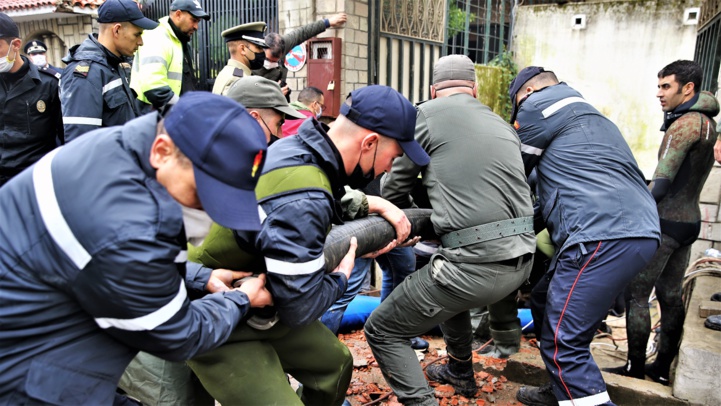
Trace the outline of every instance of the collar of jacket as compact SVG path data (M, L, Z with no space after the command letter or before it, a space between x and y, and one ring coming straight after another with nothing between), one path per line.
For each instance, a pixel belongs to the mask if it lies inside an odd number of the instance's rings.
M19 70L15 72L0 73L0 78L7 84L13 84L23 78L27 74L31 72L31 66L35 66L23 55L20 55L23 61L23 64ZM30 75L34 78L40 80L36 68L35 75Z
M89 34L87 39L80 44L71 47L67 56L62 59L66 64L76 61L82 60L100 63L113 68L117 68L120 63L125 61L124 59L115 55L99 42L97 38L97 34Z
M334 199L339 201L345 193L344 187L346 178L342 156L327 134L329 127L325 124L320 122L315 119L307 119L299 126L297 137L305 144L309 147L318 158L319 165L329 178L333 192Z
M667 112L664 115L664 122L660 130L665 132L676 120L685 114L697 103L699 98L700 92L697 92L693 98L686 102L676 107L673 111Z

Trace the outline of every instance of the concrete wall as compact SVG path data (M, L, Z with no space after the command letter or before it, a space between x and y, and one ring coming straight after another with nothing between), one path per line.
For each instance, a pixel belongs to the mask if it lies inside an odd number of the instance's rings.
M368 20L369 8L367 0L279 0L279 30L281 34L285 33L293 29L340 12L344 12L349 16L344 28L336 29L330 28L318 36L319 38L330 37L337 37L342 39L341 90L342 96L357 88L365 86L368 80L367 68L368 64ZM306 86L307 70L307 65L298 72L289 72L287 81L291 89L297 92Z
M24 21L17 23L24 45L28 40L39 38L50 48L46 56L50 64L57 67L64 68L65 64L61 62L61 58L66 55L70 47L80 43L86 38L89 33L93 32L94 26L98 24L88 15L82 15L64 14L58 13L59 18L40 19L31 21Z
M700 6L700 0L659 0L655 1L625 1L570 3L563 5L517 6L512 48L519 68L531 65L538 65L555 71L560 80L565 81L582 93L587 100L618 125L633 150L641 168L649 179L652 175L657 161L658 147L663 134L658 130L662 123L662 113L657 97L657 72L667 64L678 59L693 59L697 25L683 25L684 9ZM586 15L586 29L573 29L574 15Z

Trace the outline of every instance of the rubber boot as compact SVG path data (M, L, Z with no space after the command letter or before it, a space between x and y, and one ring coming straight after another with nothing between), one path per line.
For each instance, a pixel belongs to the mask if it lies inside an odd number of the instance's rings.
M478 354L496 358L505 359L519 351L521 338L521 329L519 328L511 330L497 330L491 329L491 335L493 339L493 343L478 351Z
M639 379L644 379L645 371L644 373L644 368L645 358L629 357L626 364L622 366L616 367L602 368L603 371L619 375L626 376Z
M466 360L459 360L449 354L448 364L434 364L427 367L426 372L428 379L441 383L450 384L455 390L459 394L469 398L474 397L478 390L474 375L473 366L471 356Z

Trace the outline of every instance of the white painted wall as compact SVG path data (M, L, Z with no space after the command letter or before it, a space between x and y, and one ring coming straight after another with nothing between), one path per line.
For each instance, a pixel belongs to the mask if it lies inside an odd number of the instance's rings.
M626 138L647 178L651 178L656 164L658 147L663 134L659 130L662 123L662 112L656 95L658 71L670 62L679 59L693 60L697 25L683 25L684 9L700 6L700 0L660 0L656 1L625 1L568 3L564 5L517 6L512 47L519 69L531 65L540 66L555 71L558 77L582 93L584 97L618 126ZM586 15L586 29L573 29L574 15Z

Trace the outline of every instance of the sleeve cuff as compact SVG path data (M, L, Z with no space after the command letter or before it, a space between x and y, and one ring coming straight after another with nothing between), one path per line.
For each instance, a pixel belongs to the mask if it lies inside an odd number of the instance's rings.
M326 29L330 27L330 24L329 19L325 18L323 20L325 24L325 27Z

